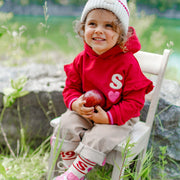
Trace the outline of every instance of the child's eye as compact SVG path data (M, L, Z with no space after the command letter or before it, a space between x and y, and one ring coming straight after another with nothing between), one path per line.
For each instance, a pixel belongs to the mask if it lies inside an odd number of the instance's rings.
M106 24L106 27L111 28L113 28L113 25L111 24Z
M94 22L90 22L89 25L91 26L95 26L95 23Z

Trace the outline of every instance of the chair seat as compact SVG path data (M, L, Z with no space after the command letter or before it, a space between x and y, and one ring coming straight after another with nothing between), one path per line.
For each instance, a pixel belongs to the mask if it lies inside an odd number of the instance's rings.
M149 132L150 134L150 127L147 126L144 122L140 121L139 122L135 124L134 128L130 135L130 144L134 144L134 145L131 149L131 154L133 154L135 155L131 157L130 160L134 159L135 156L140 153L146 144L148 137ZM123 141L114 148L114 150L107 155L107 161L108 163L113 165L116 155L116 151L122 152L122 149L124 149L126 144L126 139Z

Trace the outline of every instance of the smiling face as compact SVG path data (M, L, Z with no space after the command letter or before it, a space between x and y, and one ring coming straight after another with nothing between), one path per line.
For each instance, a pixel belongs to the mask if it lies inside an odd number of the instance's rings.
M107 10L101 9L97 9L90 11L90 12L87 16L85 24L84 35L84 39L87 44L99 55L102 54L107 51L113 47L117 44L119 38L119 34L117 28L116 28L118 20L116 16L111 12Z

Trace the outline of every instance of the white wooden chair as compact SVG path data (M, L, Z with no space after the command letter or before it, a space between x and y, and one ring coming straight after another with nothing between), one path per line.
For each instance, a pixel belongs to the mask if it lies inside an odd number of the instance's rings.
M146 52L140 51L135 54L135 56L137 59L143 72L146 76L148 74L156 76L154 83L155 86L153 91L146 96L146 100L151 102L147 113L146 121L144 122L141 121L136 124L131 134L130 135L130 143L134 145L131 150L131 154L133 154L134 155L127 160L129 161L133 160L136 156L138 156L138 160L137 164L136 171L139 172L141 168L143 160L146 154L147 147L149 140L155 114L157 106L159 99L160 90L166 68L170 53L170 50L165 49L162 55ZM108 154L107 159L107 163L111 164L113 165L112 180L117 180L122 179L118 176L120 176L120 171L119 169L122 165L122 151L125 146L126 142L126 139L125 141L116 146L113 151ZM49 170L52 165L54 148L52 146L51 150L49 164ZM55 127L58 122L59 124L59 117L51 121L51 126ZM52 178L54 172L53 172L51 176ZM59 144L58 147L60 146Z

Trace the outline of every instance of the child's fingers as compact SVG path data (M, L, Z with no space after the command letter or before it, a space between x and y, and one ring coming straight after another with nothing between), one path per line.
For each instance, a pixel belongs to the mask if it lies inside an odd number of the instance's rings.
M90 115L94 113L94 107L88 107L82 106L81 108L81 112L84 114Z

